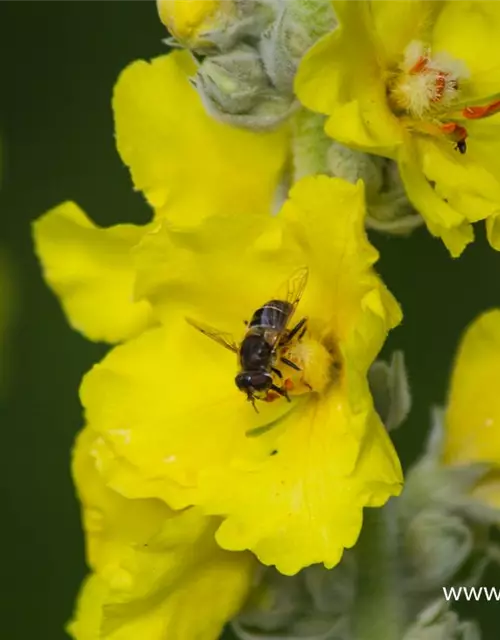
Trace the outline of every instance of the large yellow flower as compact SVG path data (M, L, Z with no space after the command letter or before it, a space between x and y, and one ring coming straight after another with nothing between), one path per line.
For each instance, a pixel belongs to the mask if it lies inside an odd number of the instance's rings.
M500 173L498 135L500 131L500 115L494 115L500 109L500 50L497 43L500 30L500 3L492 1L435 2L415 0L387 1L379 0L354 2L347 0L334 3L341 26L318 43L304 59L299 70L296 86L299 97L308 108L330 115L325 129L329 135L347 145L396 159L409 199L424 217L431 233L442 238L452 255L457 256L473 238L472 222L486 218L489 238L494 248L500 248L500 239L497 220L500 212Z
M160 498L176 510L197 504L206 513L224 517L217 534L218 543L227 550L253 550L264 564L275 564L281 572L291 574L310 564L322 562L330 568L338 562L344 548L355 544L361 526L363 506L379 506L401 489L401 471L394 449L373 407L366 375L390 328L400 321L399 308L371 267L378 257L364 234L364 188L324 176L304 179L293 188L290 199L278 216L210 218L196 230L179 230L165 221L143 239L135 254L137 265L136 297L148 300L158 326L115 349L85 377L81 391L87 422L102 437L94 452L101 472L111 486L131 498ZM258 402L258 414L235 386L236 356L186 323L186 316L231 333L240 342L246 330L243 321L278 292L293 272L308 267L308 281L295 318L308 317L307 331L301 343L294 341L286 355L303 369L299 372L280 363L292 401Z
M465 333L458 351L452 377L445 422L443 457L446 464L463 465L477 463L491 464L497 470L487 475L474 492L475 496L497 507L500 507L500 395L497 390L500 377L500 310L493 310L483 314L471 324Z
M166 217L178 227L191 226L219 211L236 212L241 216L254 215L255 211L271 211L287 157L287 134L285 129L267 135L241 131L219 123L207 116L196 92L188 80L194 66L187 52L176 52L147 63L143 61L134 62L122 74L115 88L114 103L117 144L123 159L130 167L135 186L144 192L157 218ZM61 299L72 326L94 340L118 342L137 334L153 323L148 302L134 300L134 274L131 250L149 230L149 226L120 225L107 229L98 228L75 203L67 202L54 208L35 223L34 232L36 247L44 267L46 281Z
M88 562L93 572L84 583L74 618L67 629L76 640L129 640L133 638L152 640L171 638L178 640L216 640L227 622L238 613L251 587L257 564L251 554L226 552L218 547L213 537L218 521L203 516L196 508L175 513L159 500L131 500L115 492L104 482L97 469L95 446L100 446L99 455L103 455L102 443L90 429L85 429L78 438L75 450L73 471L83 509L83 519L86 536Z

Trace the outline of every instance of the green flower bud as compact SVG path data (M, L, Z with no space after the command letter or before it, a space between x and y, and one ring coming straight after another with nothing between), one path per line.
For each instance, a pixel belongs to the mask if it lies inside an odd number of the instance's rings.
M423 219L413 207L407 197L406 192L400 177L397 165L393 160L379 158L382 181L377 193L368 198L367 227L379 231L395 235L408 235L415 229L423 224Z
M274 127L291 114L298 106L293 98L279 96L271 86L257 51L251 47L245 45L230 52L205 58L195 80L195 85L208 112L219 120L234 125L256 130L266 130Z

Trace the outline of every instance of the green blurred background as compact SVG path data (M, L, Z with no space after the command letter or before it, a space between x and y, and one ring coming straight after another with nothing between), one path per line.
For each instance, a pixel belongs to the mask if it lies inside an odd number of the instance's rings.
M131 60L163 54L165 34L152 1L4 1L0 1L0 126L3 150L3 174L0 195L0 249L8 252L13 294L11 323L3 356L7 375L3 383L0 412L2 493L0 627L1 640L64 639L63 624L69 618L76 591L85 571L79 516L69 473L69 450L82 419L76 390L82 373L104 353L104 346L91 344L69 329L54 296L44 287L32 247L29 223L39 215L65 199L73 199L100 224L146 221L149 212L141 197L131 191L129 177L114 148L110 94L117 75ZM442 246L421 229L409 239L372 237L383 254L379 270L404 307L405 320L390 338L385 352L401 347L406 352L415 406L408 422L395 438L405 465L417 456L428 427L430 406L444 401L454 350L463 327L481 311L500 304L500 255L487 247L482 229L478 229L479 240L458 260L451 260ZM499 639L500 602L466 605L465 613L482 617L485 639ZM488 573L487 583L499 585L498 574Z

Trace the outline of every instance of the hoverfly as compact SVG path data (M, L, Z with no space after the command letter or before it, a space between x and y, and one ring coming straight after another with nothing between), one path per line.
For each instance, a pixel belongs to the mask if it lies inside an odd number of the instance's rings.
M239 366L240 370L234 379L238 389L246 394L256 410L255 399L265 400L269 391L273 391L290 401L285 384L278 386L273 379L273 372L281 381L284 376L277 366L278 360L296 370L300 371L299 367L289 359L279 355L279 350L288 344L296 337L300 339L305 334L307 318L302 318L289 330L289 325L304 291L308 276L308 269L304 267L295 272L286 283L284 298L271 299L255 311L247 324L247 332L239 345L232 336L188 318L185 320L202 333L228 349L238 354Z

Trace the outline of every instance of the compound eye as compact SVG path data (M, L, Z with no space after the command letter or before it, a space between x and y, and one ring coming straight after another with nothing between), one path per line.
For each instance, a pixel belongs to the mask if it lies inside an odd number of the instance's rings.
M245 391L252 387L252 382L251 375L247 373L240 373L236 376L235 381L236 385L240 390Z
M267 373L263 373L260 372L251 374L251 387L257 391L263 391L269 389L272 383L272 377Z

